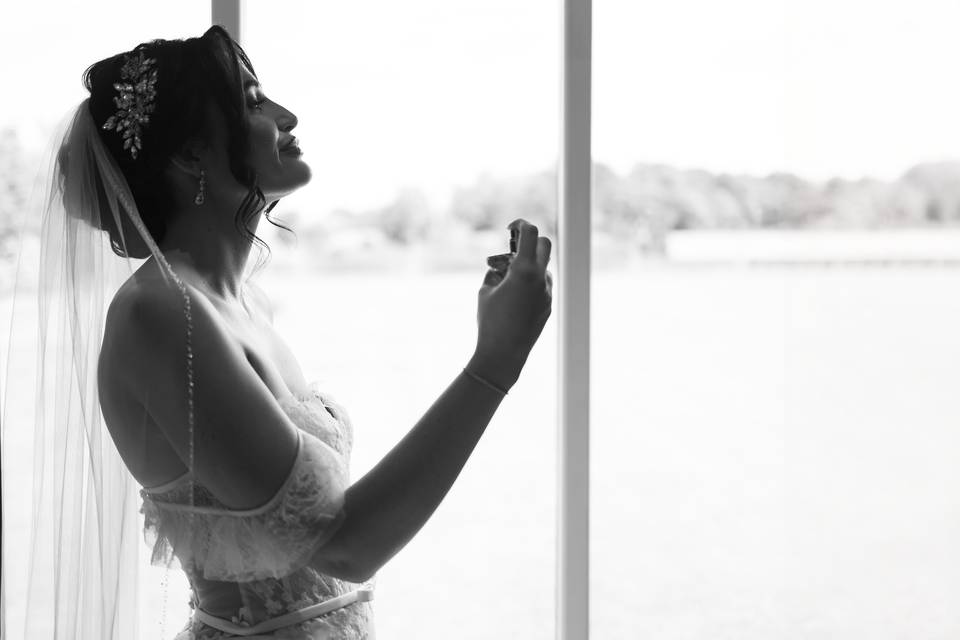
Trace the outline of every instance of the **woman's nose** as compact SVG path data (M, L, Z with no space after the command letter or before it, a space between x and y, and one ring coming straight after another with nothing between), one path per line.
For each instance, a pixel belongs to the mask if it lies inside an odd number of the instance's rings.
M281 131L288 132L297 126L298 122L296 115L291 112L284 109L283 115L278 121L278 125Z

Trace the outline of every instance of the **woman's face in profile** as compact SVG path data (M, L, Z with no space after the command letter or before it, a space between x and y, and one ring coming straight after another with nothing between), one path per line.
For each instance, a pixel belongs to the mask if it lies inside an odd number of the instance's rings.
M302 160L298 142L292 132L298 121L295 115L279 104L267 98L256 78L241 64L245 103L249 124L249 152L247 163L258 173L260 187L268 203L291 193L309 182L312 174L309 165Z

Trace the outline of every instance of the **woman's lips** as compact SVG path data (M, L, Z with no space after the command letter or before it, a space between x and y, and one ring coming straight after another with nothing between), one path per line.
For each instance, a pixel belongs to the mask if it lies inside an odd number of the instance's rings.
M279 149L281 152L285 152L294 148L299 151L298 142L300 141L295 137L293 137L282 147Z

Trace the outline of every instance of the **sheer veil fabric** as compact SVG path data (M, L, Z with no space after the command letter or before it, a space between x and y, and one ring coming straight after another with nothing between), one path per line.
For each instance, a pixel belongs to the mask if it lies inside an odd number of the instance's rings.
M0 435L3 451L3 495L30 493L29 548L11 548L4 538L2 585L0 589L0 634L3 638L39 640L129 640L138 638L138 575L142 525L138 509L139 486L123 462L102 418L98 394L97 369L107 307L121 284L143 263L135 259L154 255L167 283L183 291L187 351L183 358L191 380L185 391L192 411L192 362L189 303L183 284L159 250L142 221L124 177L101 140L85 99L59 126L48 155L43 197L24 215L41 216L39 264L24 263L23 225L9 332L0 363ZM21 390L33 378L34 397L16 401L33 409L26 421L8 414L13 379ZM13 477L8 471L12 460L24 456L32 457L33 478ZM26 599L23 626L8 617L10 603ZM32 431L32 451L8 449L9 443ZM121 238L112 242L101 221L110 217L121 230ZM13 575L8 559L26 556L26 575ZM36 355L33 363L11 357L28 343ZM36 316L17 310L33 303L32 270L36 269ZM189 423L192 443L193 413Z

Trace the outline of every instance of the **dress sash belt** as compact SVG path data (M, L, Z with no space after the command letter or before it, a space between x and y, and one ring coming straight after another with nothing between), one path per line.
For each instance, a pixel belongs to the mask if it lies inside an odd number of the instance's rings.
M194 611L194 620L202 622L219 630L242 636L247 636L276 630L294 624L314 618L358 601L369 601L373 599L374 583L368 582L352 591L325 601L249 626L239 625L228 620L214 616L197 607Z

